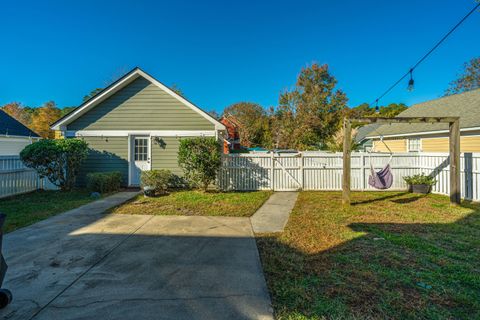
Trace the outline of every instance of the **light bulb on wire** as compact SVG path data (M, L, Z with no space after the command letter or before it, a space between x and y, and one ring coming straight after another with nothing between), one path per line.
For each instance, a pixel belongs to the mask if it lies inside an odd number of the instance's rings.
M411 92L414 90L414 81L412 73L413 73L413 69L410 69L410 77L407 88L408 91Z

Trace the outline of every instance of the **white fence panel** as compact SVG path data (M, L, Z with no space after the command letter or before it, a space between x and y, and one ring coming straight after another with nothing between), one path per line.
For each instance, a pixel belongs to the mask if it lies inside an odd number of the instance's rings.
M219 175L219 186L225 190L264 190L268 189L281 191L298 190L341 190L343 169L343 153L311 152L304 152L296 154L244 154L226 155L223 159L223 165ZM407 186L402 177L422 173L434 176L437 182L433 187L433 192L449 195L449 158L447 153L400 153L393 155L390 163L394 177L393 186L388 190L405 190ZM371 154L360 152L353 152L351 158L351 190L377 190L368 185L368 179L372 166L377 172L389 162L390 154L380 153ZM470 200L480 200L480 154L472 153L461 154L461 197Z
M25 169L16 169L18 170L4 171L0 171L0 198L6 197L18 194L30 192L39 189L43 188L42 183L42 179L39 178L37 173L33 170Z
M46 179L40 178L35 170L25 167L24 165L18 156L0 156L0 198L6 197L29 192L39 189L58 189Z
M222 189L229 190L237 190L241 191L254 190L262 190L271 189L271 183L273 174L272 165L272 158L267 155L246 155L238 156L233 155L223 158L222 169L219 175L219 182Z
M302 186L301 158L297 156L285 155L287 156L279 156L273 157L274 173L274 190L283 191L294 191L300 189Z

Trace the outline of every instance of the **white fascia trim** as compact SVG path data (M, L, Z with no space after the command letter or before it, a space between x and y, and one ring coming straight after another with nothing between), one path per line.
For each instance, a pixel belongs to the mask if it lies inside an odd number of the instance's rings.
M130 135L146 135L164 137L197 137L195 136L215 137L217 133L217 130L202 131L200 130L87 130L75 131L72 130L64 132L66 137L102 137L100 136L109 137L127 137Z
M449 130L439 130L435 131L427 131L423 132L407 133L400 134L382 135L368 136L364 139L373 139L393 137L401 137L412 136L431 135L445 133L449 133ZM475 131L480 130L480 127L471 127L469 128L462 128L461 127L460 132L464 132Z
M39 140L42 138L38 137L18 136L16 135L0 135L0 139L4 141L8 140L9 141L15 141L32 140Z
M87 103L70 114L59 122L54 124L51 128L53 130L64 130L65 124L77 118L87 111L91 107L100 102L107 97L113 92L124 85L125 83L137 78L139 76L143 77L185 105L201 115L210 122L215 125L215 130L226 130L226 127L221 123L202 110L161 83L146 73L139 69L137 69L106 91L100 94Z

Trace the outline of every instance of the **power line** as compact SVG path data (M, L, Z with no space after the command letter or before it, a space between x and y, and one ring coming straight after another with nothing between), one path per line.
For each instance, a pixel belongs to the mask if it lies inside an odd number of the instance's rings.
M436 43L429 51L425 54L401 77L395 82L385 91L376 99L370 104L371 107L374 103L378 105L379 100L383 98L386 95L394 88L403 80L409 75L411 75L414 70L435 50L463 23L476 9L480 7L480 2L475 7L464 16L455 26Z

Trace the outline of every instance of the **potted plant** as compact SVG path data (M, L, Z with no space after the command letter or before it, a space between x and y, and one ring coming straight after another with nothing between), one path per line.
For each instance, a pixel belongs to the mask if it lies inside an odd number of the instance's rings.
M148 171L142 171L141 176L141 182L144 192L144 196L147 197L153 196L157 193L161 194L165 194L167 190L172 177L171 171L167 170L150 170Z
M407 176L403 177L404 181L409 185L409 191L415 193L423 194L427 194L430 193L432 187L436 182L436 181L433 177L425 175L426 174L423 173L414 175L410 176Z

